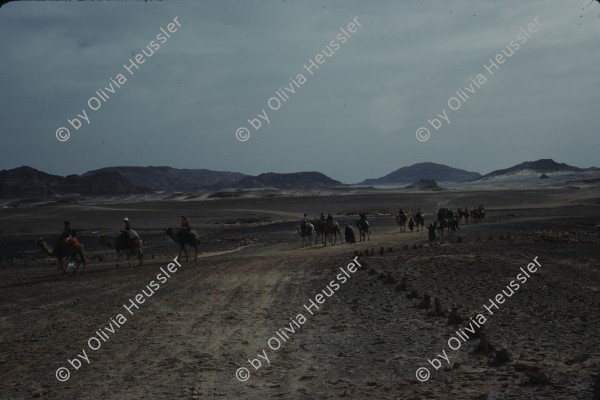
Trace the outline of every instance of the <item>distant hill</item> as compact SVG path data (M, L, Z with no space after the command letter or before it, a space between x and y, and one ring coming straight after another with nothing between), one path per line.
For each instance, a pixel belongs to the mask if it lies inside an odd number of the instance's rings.
M506 169L497 170L489 173L481 177L482 179L506 175L516 174L522 172L530 172L538 174L540 173L561 172L582 172L586 170L563 163L558 163L551 159L541 159L536 161L527 161Z
M428 179L421 179L421 180L413 184L406 187L406 189L413 189L421 191L439 191L448 190L444 188L443 188L438 185L436 181Z
M298 189L344 186L341 182L334 180L319 172L277 173L266 173L255 176L232 172L224 172L201 169L177 169L169 167L111 167L90 171L82 175L70 175L65 177L49 174L27 166L0 171L0 198L43 198L75 194L88 195L121 195L151 193L156 191L175 192L191 192L205 190L216 190L238 188L242 189L259 188Z
M127 194L150 193L154 192L150 188L146 188L138 186L133 183L121 174L115 171L102 171L90 175L80 176L73 179L76 183L75 188L72 192L87 195L104 195ZM68 177L64 179L70 179Z
M401 168L383 177L374 179L367 179L360 184L374 185L372 184L403 184L416 182L422 179L426 179L445 182L460 182L478 179L482 176L476 172L471 172L450 167L442 164L438 164L430 162L424 162Z
M151 190L136 186L125 177L117 172L111 172L95 173L85 176L72 175L63 177L46 173L27 166L0 171L0 198L44 198L71 194L94 195L112 195L146 193Z
M102 172L118 172L136 185L150 188L156 191L177 191L186 192L210 189L217 185L227 187L248 175L235 172L214 171L205 169L180 169L164 166L155 167L155 166L142 167L134 166L114 166L88 172L82 176Z
M256 176L252 176L235 172L215 171L204 169L178 169L164 166L160 167L151 166L147 167L117 166L91 171L83 175L94 174L101 172L118 172L127 178L136 185L151 188L156 191L175 191L190 192L202 190L216 190L236 188L246 189L251 188L262 188L269 187L281 189L314 188L344 185L341 182L334 180L319 172L277 173L266 173Z
M344 184L336 180L334 180L319 172L299 172L297 173L264 173L254 177L248 176L243 178L231 186L237 188L260 188L269 187L281 189L325 188L324 187L344 186Z
M6 198L21 197L49 197L57 195L61 193L60 185L62 177L48 174L27 166L23 166L15 169L0 171L0 197Z

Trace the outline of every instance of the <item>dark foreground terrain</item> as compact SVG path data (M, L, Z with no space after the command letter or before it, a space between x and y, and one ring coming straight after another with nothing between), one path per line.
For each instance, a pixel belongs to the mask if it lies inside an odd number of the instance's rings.
M592 399L595 383L600 376L600 245L600 191L544 191L353 195L303 198L225 199L202 202L164 202L86 206L20 207L0 210L0 376L0 399L95 399L182 398L264 399L268 398L437 399ZM424 232L400 233L392 215L398 208L426 210L428 222L438 207L474 206L484 202L488 211L483 223L462 226L457 236L430 244ZM370 242L302 248L295 227L304 211L315 217L320 212L332 212L341 224L354 223L358 212L368 212L373 227ZM35 248L35 237L44 236L52 243L66 218L79 230L89 258L85 274L56 278L56 263ZM187 261L149 296L147 286L177 253L178 248L163 232L169 226L175 226L184 212L201 233L200 258ZM132 267L98 244L98 235L116 233L126 215L145 241L145 265ZM490 314L484 307L507 287L536 256L541 266ZM140 294L145 301L130 313L122 306ZM431 375L424 383L417 380L416 370L426 366ZM68 368L71 378L60 383L55 374L59 368ZM474 330L470 317L484 316L483 331ZM359 268L352 274L346 267L358 253ZM323 291L330 293L317 308L310 304ZM463 320L447 324L452 307ZM342 284L340 267L349 275ZM434 301L437 297L442 308L436 313ZM470 340L459 340L460 332Z

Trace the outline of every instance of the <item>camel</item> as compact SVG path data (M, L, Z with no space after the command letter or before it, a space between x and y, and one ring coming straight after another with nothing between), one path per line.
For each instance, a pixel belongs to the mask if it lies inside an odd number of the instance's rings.
M325 222L325 243L323 244L327 245L326 244L328 237L331 245L335 245L337 242L337 238L339 235L340 242L343 243L341 235L341 230L338 223L336 221L330 220Z
M425 221L424 216L420 213L416 213L414 219L415 225L417 229L418 232L419 230L419 226L421 226L421 231L425 230L424 229Z
M302 238L302 247L309 246L313 245L312 244L312 233L314 229L313 225L309 223L304 223L304 224L296 226L297 230Z
M437 214L437 219L441 221L442 220L448 218L453 218L452 211L445 207L442 208L440 208Z
M366 241L365 236L369 241L370 239L370 229L369 225L367 221L361 219L356 222L356 225L359 231L359 241Z
M444 219L439 219L434 222L434 226L435 228L438 232L440 240L443 238L444 230L448 228L448 223L447 219L443 218Z
M395 217L396 222L397 222L400 227L400 232L406 231L406 224L408 220L408 216L405 214L400 214Z
M478 209L480 213L481 219L485 219L485 208L483 204L480 204L478 207Z
M473 222L473 223L477 223L481 222L482 218L482 214L480 210L478 209L474 209L470 211L470 216Z
M321 243L324 244L325 238L325 222L319 219L315 219L313 222L314 228L315 234L316 232L315 239L315 246L318 242L319 238L321 239Z
M459 225L459 218L460 217L456 216L453 218L448 220L447 224L448 234L450 236L454 236L457 230L460 230Z
M42 238L37 238L37 244L47 255L56 257L58 265L58 278L63 274L71 275L71 272L67 270L63 262L63 258L67 265L69 264L68 260L73 260L75 267L73 274L77 272L80 264L83 264L82 275L85 270L86 263L83 244L79 243L74 245L70 240L66 246L59 241L53 248L49 248L46 241Z
M465 224L468 224L468 220L470 215L470 213L467 207L466 206L464 210L460 207L459 206L458 211L459 223L464 217Z
M132 255L136 255L139 261L138 266L142 266L143 264L142 240L138 238L132 240L128 233L122 230L113 243L105 234L100 237L100 243L106 247L116 250L119 259L121 254L125 252L130 267L132 266L130 258ZM119 265L117 262L117 268Z
M180 230L175 234L173 228L169 228L165 230L165 231L171 239L180 245L180 249L178 259L181 259L181 253L184 252L186 257L186 261L189 260L187 251L185 247L186 245L190 245L195 251L195 256L194 261L196 261L198 256L198 245L200 242L198 237L196 231L190 231Z

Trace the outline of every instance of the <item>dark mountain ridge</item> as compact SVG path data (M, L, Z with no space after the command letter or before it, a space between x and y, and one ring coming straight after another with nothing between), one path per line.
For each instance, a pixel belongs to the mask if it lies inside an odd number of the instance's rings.
M332 179L322 173L314 172L282 173L264 173L254 177L248 176L236 182L234 187L239 188L262 188L271 187L281 189L295 189L318 188L341 186L345 186L343 183Z
M77 194L84 195L123 195L152 193L157 191L172 192L191 192L233 189L300 189L345 187L346 185L319 172L275 173L271 172L253 176L236 172L216 171L201 169L178 169L170 167L145 167L125 166L109 167L87 172L82 175L70 175L65 177L49 174L27 166L0 171L0 198L44 198ZM401 168L381 178L365 180L362 184L368 185L379 184L411 184L418 181L429 189L436 189L433 185L423 183L423 180L442 182L462 182L514 174L524 171L530 171L536 174L536 180L542 174L561 172L579 173L598 172L597 168L584 169L557 162L550 159L542 159L537 161L528 161L506 169L494 171L482 177L477 172L470 172L435 163L425 162Z
M421 179L421 180L413 184L406 187L404 188L407 189L412 189L422 191L441 191L446 190L446 189L439 186L436 181L428 179Z
M509 168L497 170L491 172L481 177L481 179L504 175L513 174L524 171L531 171L537 173L564 172L582 172L587 170L562 163L558 163L551 159L541 159L536 161L527 161L511 167Z
M255 188L300 189L345 186L341 182L334 180L319 172L277 173L266 173L254 176L233 172L214 171L203 169L179 169L168 167L129 167L125 166L104 168L87 172L82 175L70 175L65 177L49 174L27 166L0 171L0 198L44 198L76 194L87 195L122 195L152 193L156 191L175 192L184 192L205 191L238 188L248 189Z
M0 170L0 198L44 198L71 194L94 195L116 195L146 193L150 192L148 188L139 187L135 185L122 175L116 172L104 172L96 173L85 176L71 175L63 177L46 173L27 166L24 166L10 170Z
M400 168L382 177L374 179L367 179L360 184L374 185L372 184L402 184L418 182L423 179L446 182L463 182L477 179L482 176L476 172L471 172L431 162L423 162Z
M134 184L138 186L148 187L156 191L179 191L186 192L203 190L211 188L216 185L221 185L228 186L233 184L248 175L236 172L216 171L204 169L179 169L166 166L150 166L146 167L130 166L113 166L87 172L83 176L90 174L95 174L101 172L117 172L125 177Z

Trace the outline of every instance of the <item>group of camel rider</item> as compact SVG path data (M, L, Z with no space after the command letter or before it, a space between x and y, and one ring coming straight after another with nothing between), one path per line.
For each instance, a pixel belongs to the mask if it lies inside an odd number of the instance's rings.
M69 221L64 221L64 228L61 234L60 241L61 244L66 246L67 245L79 246L78 240L76 236L76 231L72 227ZM133 229L128 217L126 217L122 220L125 224L123 232L127 233L132 240L139 239L139 235ZM191 232L191 226L189 221L187 217L182 214L180 224L180 232Z
M408 215L402 210L404 209L400 208L398 214L401 218L404 215ZM416 216L418 217L422 215L422 212L420 208L419 207L415 213Z
M320 213L320 218L319 218L322 223L333 223L333 216L329 213L326 218L323 212ZM302 226L311 225L310 219L307 213L304 213L304 215L301 222Z
M326 218L323 212L320 213L320 218L319 218L322 224L329 223L333 223L333 217L331 213L329 213ZM302 226L311 225L310 219L307 213L304 213L304 215L301 221ZM360 220L366 222L368 226L368 223L366 214L362 213L360 215L359 213L360 219Z
M355 243L355 238L354 233L351 226L346 223L345 230L345 239L347 243ZM327 218L321 211L319 219L322 227L326 224L333 224L334 220L332 214L328 213ZM302 229L304 229L308 226L313 226L307 213L304 213L301 223ZM360 219L368 224L367 218L365 214L360 214Z

